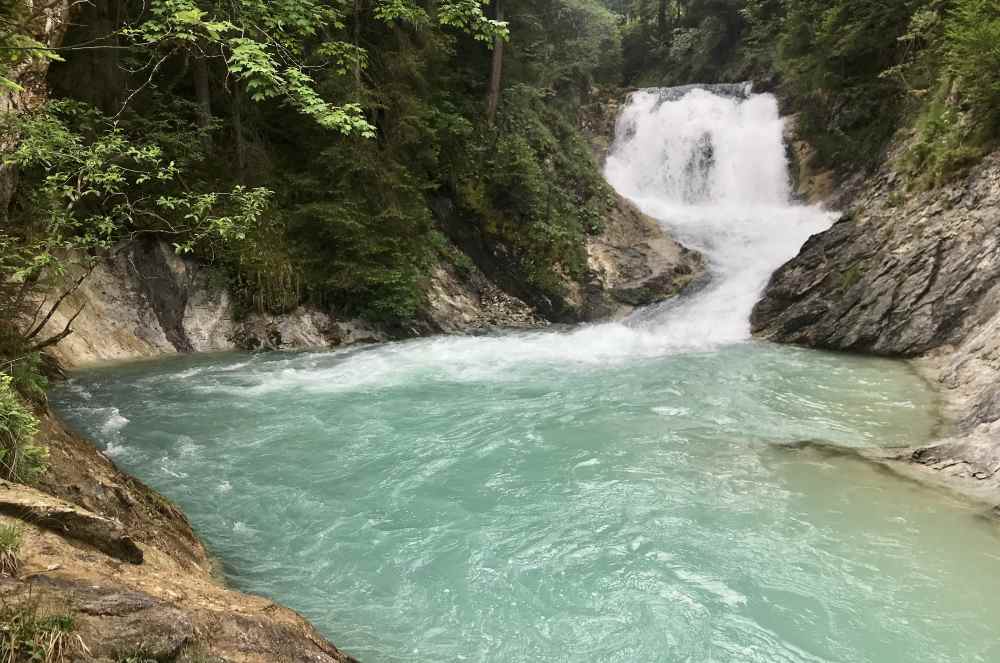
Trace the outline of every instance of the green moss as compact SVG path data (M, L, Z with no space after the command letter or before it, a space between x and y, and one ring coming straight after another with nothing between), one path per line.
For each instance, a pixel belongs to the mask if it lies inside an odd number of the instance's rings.
M855 263L841 274L841 289L845 291L849 290L861 280L864 274L864 267L859 263Z

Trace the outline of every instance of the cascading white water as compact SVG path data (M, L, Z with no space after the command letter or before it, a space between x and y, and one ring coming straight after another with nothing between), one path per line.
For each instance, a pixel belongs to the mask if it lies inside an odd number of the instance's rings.
M783 125L774 96L752 94L747 86L727 86L721 89L683 88L641 91L633 94L617 125L616 138L606 165L606 176L613 186L651 216L661 221L684 243L705 253L714 281L707 289L672 310L643 323L644 329L659 336L670 348L734 342L749 338L749 314L770 273L795 254L809 236L828 227L834 216L819 209L792 204L783 138Z

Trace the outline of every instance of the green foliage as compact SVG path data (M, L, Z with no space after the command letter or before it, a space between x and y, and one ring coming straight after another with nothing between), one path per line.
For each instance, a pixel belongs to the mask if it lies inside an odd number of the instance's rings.
M19 555L21 546L23 541L23 529L20 525L14 524L0 524L0 576L12 577L16 576L20 565Z
M358 45L339 40L321 41L321 35L344 29L346 2L323 3L316 0L269 2L258 0L240 0L230 3L200 3L195 0L152 0L143 20L123 30L124 35L139 43L157 45L166 52L165 58L178 49L186 50L201 58L206 51L218 51L224 59L227 71L241 81L251 99L256 102L281 99L325 128L347 135L374 137L376 128L365 118L362 107L355 103L330 103L318 93L316 81L309 72L311 56L332 57L338 64L337 73L343 75L367 59L367 53ZM506 24L486 18L483 10L484 0L443 0L437 3L433 17L438 25L455 28L487 42L507 35ZM421 29L432 24L432 15L412 0L376 0L372 17L385 23L401 21Z
M880 75L899 61L906 47L900 39L907 31L914 11L922 6L923 0L909 0L887 3L864 0L841 0L831 3L814 0L789 0L780 39L777 65L786 89L803 111L802 131L817 149L818 165L847 169L856 166L869 167L875 164L900 123L906 94L897 80Z
M546 0L527 2L521 0L512 4L511 26L515 39L511 46L507 66L510 78L518 84L550 91L566 99L585 100L592 84L617 84L620 80L621 56L621 35L615 16L595 0Z
M36 403L45 403L48 382L41 369L42 360L39 352L33 352L16 357L11 360L0 360L0 372L6 372L11 378L14 389L25 398Z
M75 623L72 616L61 614L47 614L34 602L16 604L5 601L0 607L0 657L3 661L12 663L29 662L60 663L70 658L78 644L86 652L78 635L74 638Z
M606 0L605 4L622 14L625 21L624 36L624 77L628 84L655 86L731 80L740 75L730 70L745 22L741 13L745 0Z
M954 10L947 19L945 43L946 63L950 74L957 80L963 100L969 104L969 110L988 138L996 138L1000 133L1000 0L957 0Z
M189 139L200 137L204 130L184 130L179 120L150 114L133 125L107 118L83 103L60 99L23 113L3 116L3 135L16 146L4 155L3 166L18 168L23 185L15 205L7 212L10 231L0 233L0 358L13 362L19 389L26 394L42 390L35 370L24 369L38 351L59 340L60 336L40 337L43 326L63 300L57 293L80 285L65 282L66 258L83 262L86 273L90 253L146 232L167 236L178 252L211 251L243 241L266 211L272 194L267 188L233 185L226 191L214 190L203 180L200 191L189 186L181 166L195 164L205 156ZM164 137L167 149L150 139Z
M441 0L437 6L437 16L440 24L458 29L471 35L477 40L491 43L497 38L507 39L508 35L507 24L501 21L488 19L483 12L483 6L489 4L489 0Z
M14 387L14 381L11 375L0 373L0 477L5 479L22 483L31 483L45 468L48 450L35 444L34 440L39 430L38 420L24 404Z
M902 166L910 173L913 184L920 189L941 185L964 172L995 146L1000 135L1000 95L995 73L1000 67L1000 3L977 0L954 0L950 2L935 2L914 14L909 31L900 39L912 46L908 58L884 74L898 76L918 102L915 114L915 138L909 150L902 155Z
M478 247L474 260L482 268L495 256L510 272L508 285L559 295L568 281L585 275L585 237L600 230L612 197L574 123L578 104L586 100L593 86L617 82L621 65L618 18L598 0L504 0L508 23L494 19L487 0L234 1L156 0L134 7L118 30L96 41L115 45L115 61L108 65L89 32L71 29L70 42L88 44L87 50L71 51L61 75L68 97L86 97L71 72L115 69L121 89L98 97L105 115L65 98L17 118L8 130L17 146L8 162L20 168L25 184L11 211L10 258L0 281L9 321L39 317L26 308L20 285L32 291L50 290L65 269L60 256L98 253L141 233L169 240L179 252L223 265L241 311L287 312L304 302L393 324L419 316L434 262L444 260L469 273L473 262L441 238L469 240ZM494 127L483 118L491 52L484 46L511 37L504 50L503 106ZM439 213L444 200L461 210L466 227ZM0 351L10 357L41 345L22 338L19 348Z
M513 17L510 28L531 46L510 45L505 69L510 81L529 79L531 84L510 82L495 129L484 125L479 98L469 99L467 75L454 65L455 53L482 55L482 49L422 26L419 40L395 29L389 36L369 24L362 26L361 42L381 44L366 63L366 76L378 83L362 85L359 99L377 109L379 141L321 137L301 126L288 138L293 145L309 145L275 165L281 174L275 207L283 211L251 235L233 266L233 280L244 309L288 310L303 301L390 324L412 319L420 313L434 262L443 259L468 274L473 262L443 239L447 236L472 236L506 257L509 283L559 294L568 278L581 276L585 262L582 251L585 234L600 228L610 195L585 144L569 120L575 109L568 103L600 76L598 50L616 33L609 14L593 2L562 1L506 6ZM444 197L458 205L469 224L461 228L447 227L450 221L435 218L431 203ZM400 14L406 3L376 4L376 11L397 11L396 20L424 25L421 16ZM583 52L574 44L586 40L589 56L573 62ZM338 78L320 78L325 87L337 88ZM588 12L596 8L601 21L591 24ZM611 34L597 34L603 25ZM546 36L552 43L535 44ZM531 91L546 88L543 96Z
M38 40L40 24L44 26L45 16L37 11L32 3L7 0L0 5L0 93L21 92L25 88L16 80L26 71L36 66L61 59L58 53L48 48L48 44Z
M962 93L975 110L983 114L992 131L997 131L997 120L1000 116L1000 38L1000 0L959 0L947 23L946 34L947 63L951 72L960 82Z
M396 200L313 203L296 208L289 219L289 235L294 251L300 255L307 290L314 302L383 322L413 319L423 300L421 282L430 261L430 218L419 194L407 197L407 187L401 180L394 191L380 191ZM324 248L323 252L314 250L315 242Z
M218 51L224 57L227 70L241 81L251 99L258 102L280 98L303 114L312 118L322 126L346 134L373 135L373 128L364 118L361 108L355 104L336 105L327 102L316 92L314 79L305 69L302 60L306 42L324 28L342 26L339 8L311 0L300 2L263 2L259 0L244 0L228 5L228 13L216 17L209 11L222 9L217 5L206 9L193 0L152 0L142 21L121 31L123 35L138 43L155 44L165 51L164 59L178 49L196 51L199 55L207 50Z
M22 278L56 263L56 250L104 248L123 237L140 232L163 232L176 238L178 251L190 251L197 242L220 240L224 242L241 239L265 210L270 193L267 189L236 186L226 193L185 191L179 179L182 174L175 160L168 160L162 147L129 135L121 125L100 115L97 111L77 102L55 101L29 113L7 116L6 132L17 138L17 146L3 162L15 166L39 183L22 199L21 222L22 227L35 227L40 244L31 249L34 258L13 278Z
M455 174L459 204L482 222L481 231L490 242L502 245L511 262L507 267L529 285L551 295L561 294L565 280L581 278L586 267L585 235L601 231L601 220L610 207L613 199L582 137L546 97L530 87L520 85L507 91L496 129L483 134L468 146L473 163L459 165Z

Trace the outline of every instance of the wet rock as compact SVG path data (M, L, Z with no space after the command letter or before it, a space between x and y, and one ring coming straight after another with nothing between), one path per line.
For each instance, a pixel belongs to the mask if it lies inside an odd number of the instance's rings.
M622 197L618 196L614 207L605 218L605 227L600 235L590 238L587 245L589 276L589 284L570 297L580 309L580 320L587 321L623 317L637 308L656 304L677 296L706 273L702 255L684 247L666 235L660 225Z

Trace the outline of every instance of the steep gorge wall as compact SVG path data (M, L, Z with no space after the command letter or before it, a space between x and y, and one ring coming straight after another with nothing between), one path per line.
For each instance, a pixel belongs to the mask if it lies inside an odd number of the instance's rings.
M952 427L948 439L928 449L915 449L899 458L930 470L929 474L958 489L1000 504L1000 151L989 156L962 179L935 190L914 193L906 189L906 178L895 169L891 158L874 177L868 179L843 218L829 230L812 238L797 256L775 274L752 316L753 329L760 338L812 347L920 359L917 364L940 387Z

